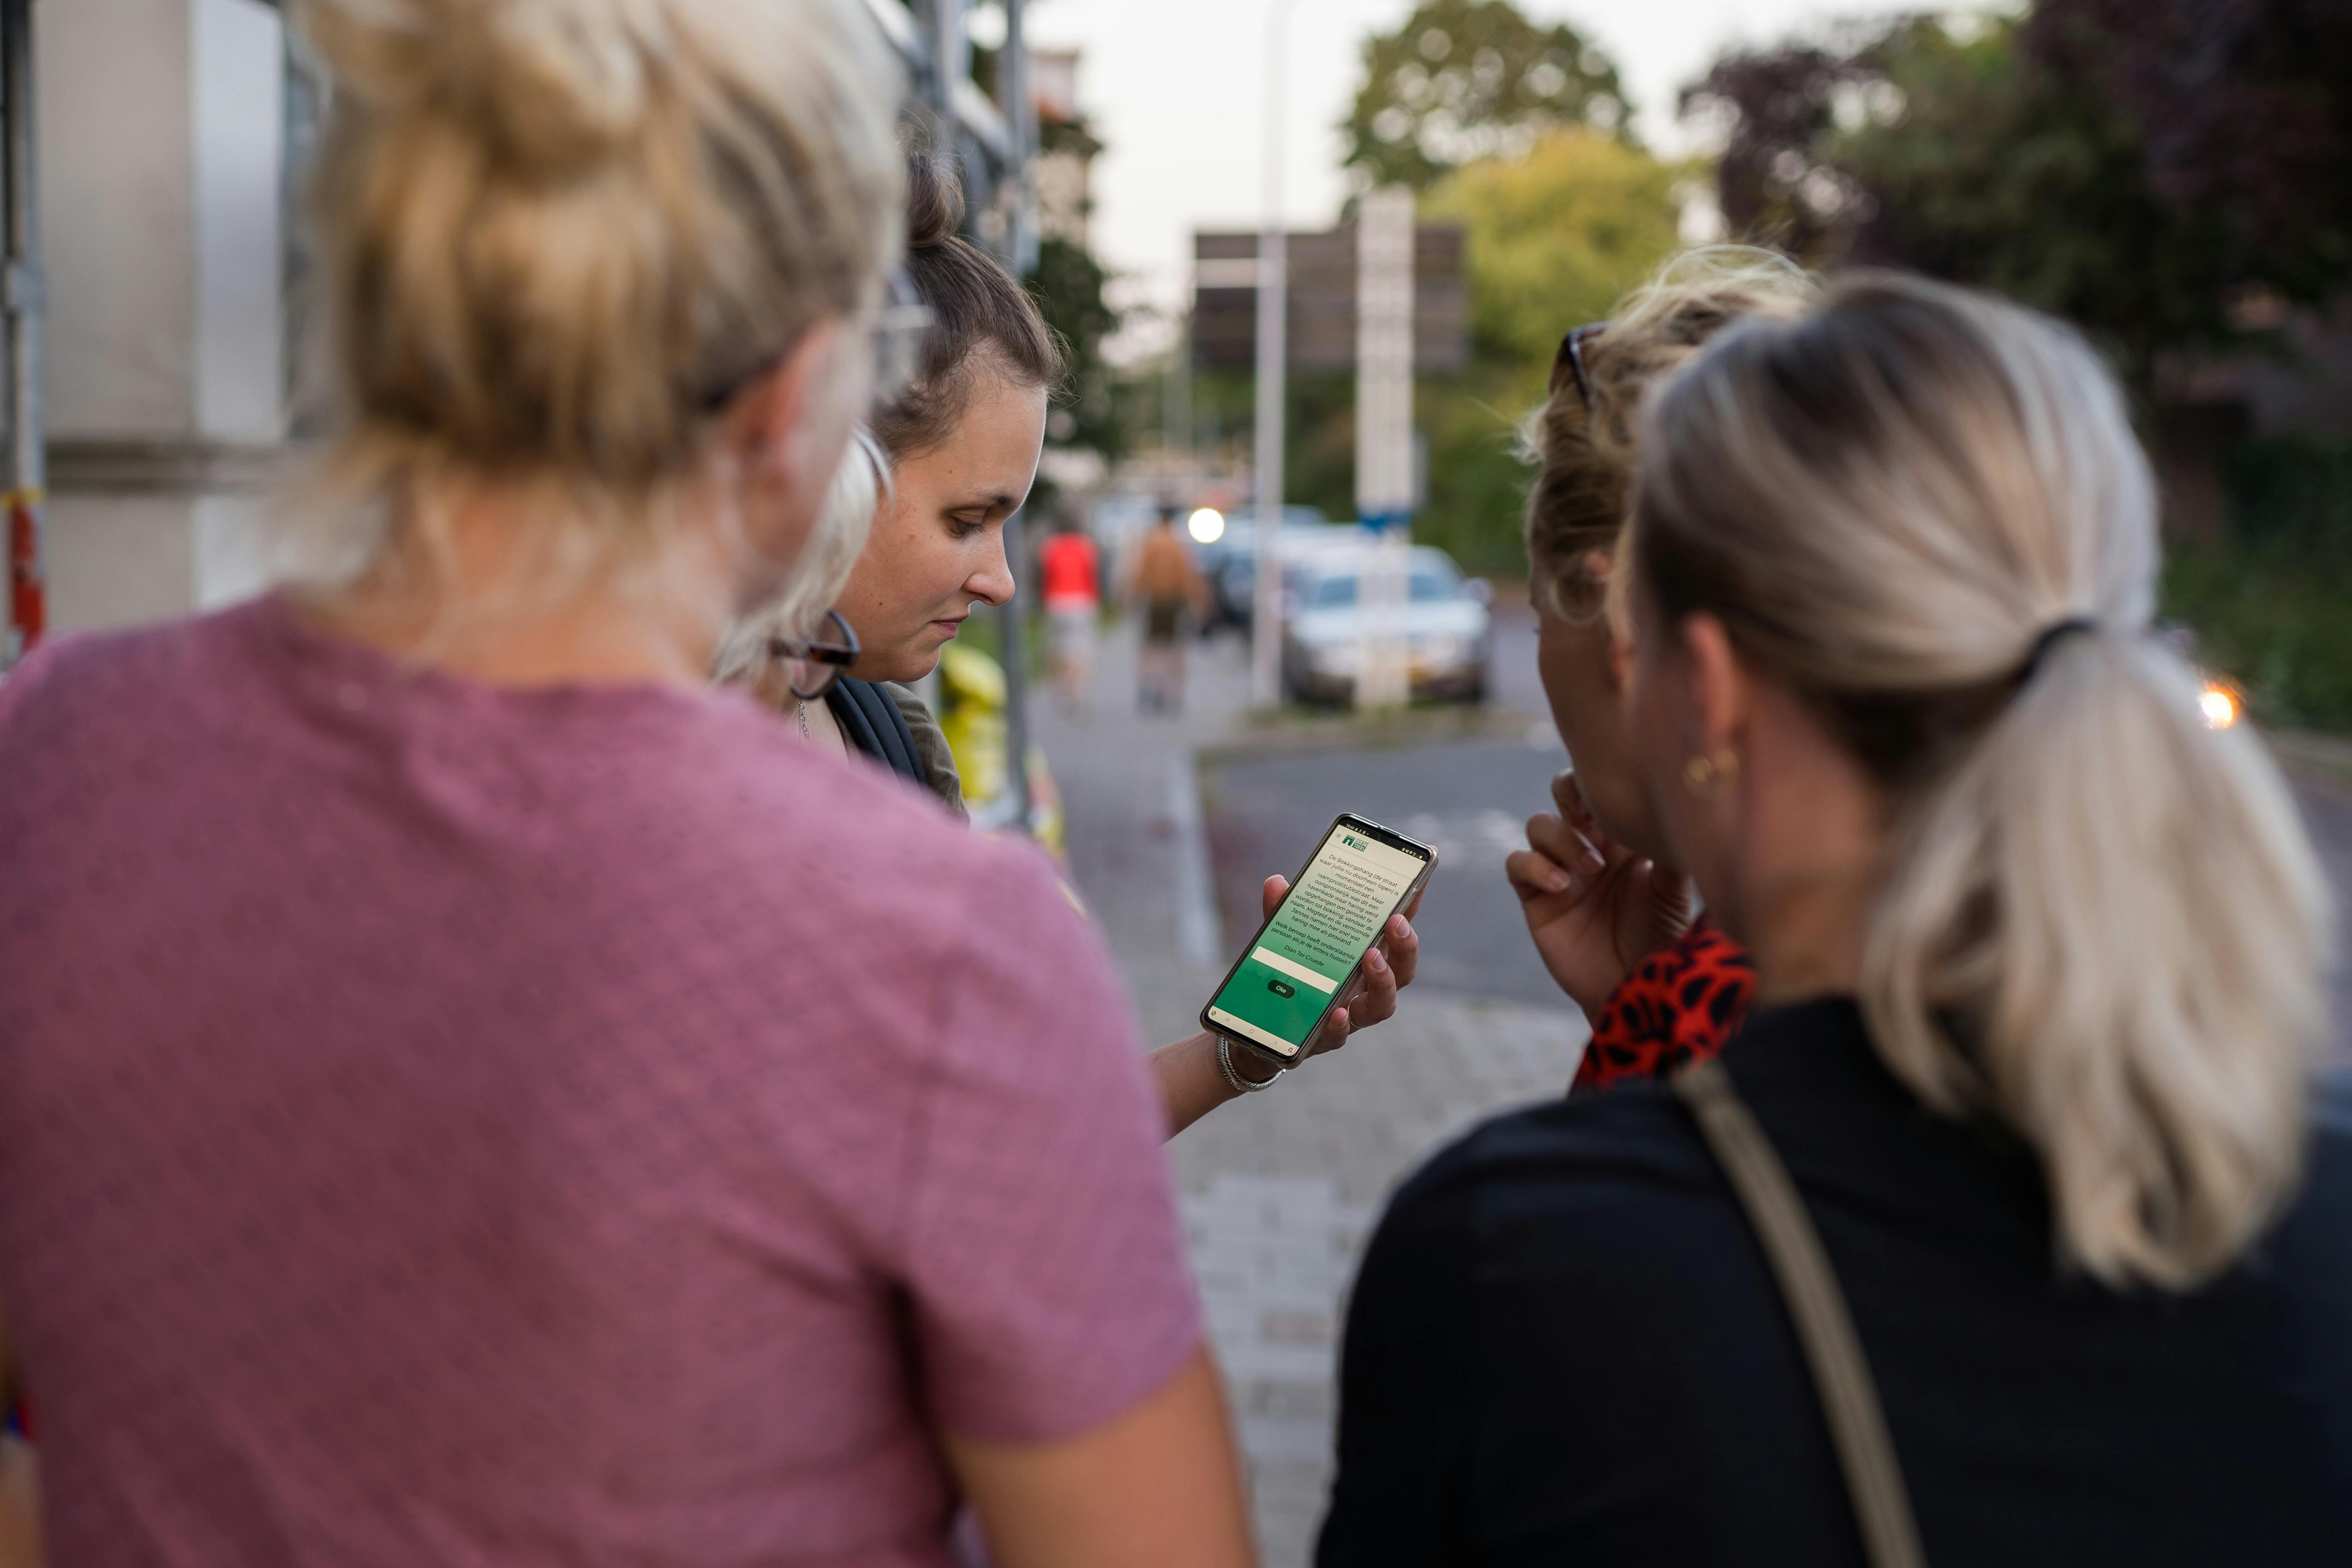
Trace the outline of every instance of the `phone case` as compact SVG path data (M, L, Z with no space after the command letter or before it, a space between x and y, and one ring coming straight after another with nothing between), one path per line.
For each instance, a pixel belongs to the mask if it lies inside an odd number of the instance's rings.
M1439 863L1434 848L1352 812L1336 816L1290 879L1290 889L1246 941L1202 1007L1198 1020L1202 1031L1228 1040L1234 1047L1247 1050L1276 1067L1289 1068L1306 1059L1306 1047L1286 1057L1261 1043L1227 1031L1209 1019L1210 1009L1253 951L1333 834L1349 823L1368 830L1376 837L1424 855L1424 864L1399 899L1391 913L1413 905ZM1328 1022L1331 1011L1353 999L1362 973L1363 954L1360 956L1307 1036L1310 1043Z

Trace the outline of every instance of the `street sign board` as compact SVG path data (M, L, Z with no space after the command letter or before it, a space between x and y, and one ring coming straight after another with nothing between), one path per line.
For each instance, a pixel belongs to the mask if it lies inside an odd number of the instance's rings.
M1287 364L1295 373L1351 372L1357 369L1360 238L1352 222L1328 231L1288 235ZM1258 234L1203 231L1195 234L1194 358L1203 369L1249 371L1255 363ZM1453 224L1417 225L1412 247L1413 312L1412 363L1424 373L1449 374L1467 363L1469 316L1463 227Z

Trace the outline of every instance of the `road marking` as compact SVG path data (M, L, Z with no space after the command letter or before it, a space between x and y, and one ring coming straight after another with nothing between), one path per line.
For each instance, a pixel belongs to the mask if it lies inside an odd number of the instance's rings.
M1213 968L1219 964L1220 931L1212 892L1212 878L1201 810L1197 768L1191 748L1180 748L1171 760L1170 814L1174 828L1174 852L1176 858L1177 943L1179 957L1194 967Z

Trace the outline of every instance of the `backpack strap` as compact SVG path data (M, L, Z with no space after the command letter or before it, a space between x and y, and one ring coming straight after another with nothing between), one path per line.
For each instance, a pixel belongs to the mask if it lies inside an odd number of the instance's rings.
M1876 1391L1837 1279L1787 1169L1719 1061L1708 1058L1675 1072L1670 1080L1727 1179L1765 1254L1801 1344L1831 1432L1871 1568L1926 1568L1926 1559Z
M889 695L873 683L849 678L837 679L824 698L850 748L929 791L929 773L922 761L908 722Z

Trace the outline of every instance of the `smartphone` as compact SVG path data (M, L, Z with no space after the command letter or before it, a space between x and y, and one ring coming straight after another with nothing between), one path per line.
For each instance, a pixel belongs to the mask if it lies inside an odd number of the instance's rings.
M1285 1066L1297 1062L1331 1009L1350 999L1365 957L1391 915L1405 908L1423 886L1437 863L1434 850L1362 816L1346 813L1335 820L1281 900L1225 976L1201 1014L1202 1028L1254 1049Z

